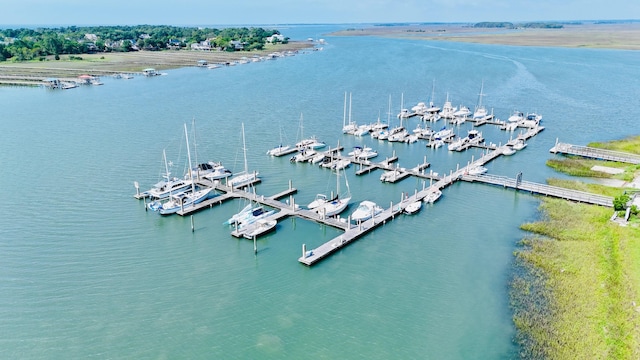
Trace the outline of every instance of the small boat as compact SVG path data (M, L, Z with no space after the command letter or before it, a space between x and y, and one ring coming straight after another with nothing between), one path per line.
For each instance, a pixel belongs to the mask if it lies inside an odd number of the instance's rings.
M327 203L328 202L338 199L338 195L334 196L332 199L328 199L328 197L324 194L317 194L314 200L307 205L307 209L311 210L315 209Z
M364 160L373 158L377 156L378 156L378 152L369 147L365 147L355 146L353 151L348 153L348 155L355 158L356 159L364 159Z
M244 169L242 172L235 174L233 178L228 181L228 185L232 187L240 187L245 186L251 183L256 181L258 173L256 172L249 172L248 169L246 153L246 147L244 129L244 123L242 123L242 135L243 145L244 165Z
M405 207L404 212L407 214L414 214L421 210L422 204L422 202L420 201L416 201L411 203Z
M168 215L176 213L182 209L186 209L195 205L209 198L214 188L207 188L205 189L188 192L183 192L171 195L167 201L161 202L159 199L148 204L148 208L153 211L157 211L162 215Z
M515 110L512 114L508 119L509 122L516 122L516 123L524 120L524 113L519 111Z
M445 127L444 127L433 135L436 138L444 139L453 135L453 131L452 129L448 129Z
M451 151L457 151L461 149L466 143L468 140L468 138L464 137L466 138L457 137L455 140L448 145L448 150Z
M435 190L430 191L428 195L425 197L423 201L426 203L430 203L432 204L436 201L442 196L442 192L438 189L433 189Z
M436 138L431 141L426 145L428 146L435 149L442 147L444 145L444 141L443 140L439 138Z
M513 145L512 146L514 150L520 150L524 149L527 145L523 139L516 139Z
M252 224L259 220L267 217L275 213L275 210L268 210L264 209L261 205L257 205L259 206L252 207L250 211L242 214L235 223L238 229L243 230Z
M308 161L312 159L317 155L316 151L311 149L303 148L300 152L291 158L291 162L304 162Z
M260 219L248 227L243 232L243 237L250 239L256 238L275 230L277 224L277 220L272 220Z
M324 153L320 152L315 155L309 160L312 164L316 164L321 162L325 160L326 156Z
M404 142L409 143L409 144L417 142L419 138L417 134L409 134L404 138Z
M394 168L396 169L385 171L380 177L380 181L385 182L395 182L398 177L402 174L399 168Z
M508 156L512 155L516 153L516 152L517 151L510 146L506 145L501 148L501 153L506 156Z
M268 150L266 154L272 156L279 156L284 153L288 151L290 148L291 147L287 145L283 146L281 143L279 146L272 149Z
M476 166L470 167L467 171L467 173L470 175L480 175L487 172L489 170L485 167L480 165L474 165Z
M358 136L363 136L369 134L371 130L371 125L368 125L364 124L366 125L361 125L357 127L357 128L353 133L353 135Z
M226 221L223 223L226 225L233 225L241 222L241 220L248 216L254 209L252 204L251 203L247 205L241 210Z
M345 169L346 167L350 166L351 162L349 159L339 159L335 161L332 164L331 168L337 170Z
M365 221L381 213L384 209L375 203L371 201L366 200L361 202L357 209L351 214L351 219L356 222L360 222Z
M465 118L472 114L468 107L461 105L460 105L459 109L455 111L454 110L453 116L457 118Z
M455 107L453 107L451 102L450 102L448 97L448 93L447 92L447 97L445 102L440 113L441 117L447 119L451 119L455 117L454 113L458 109Z
M390 130L388 135L387 140L391 142L404 142L405 139L409 134L403 126L400 126Z

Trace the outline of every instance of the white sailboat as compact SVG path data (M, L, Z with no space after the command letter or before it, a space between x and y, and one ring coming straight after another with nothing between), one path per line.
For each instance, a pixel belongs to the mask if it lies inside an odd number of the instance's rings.
M175 213L182 209L183 210L201 202L208 198L213 190L213 188L207 188L199 190L196 190L195 181L192 176L190 183L191 187L190 192L182 192L170 195L169 200L157 206L157 203L152 210L156 210L162 215L167 215ZM187 149L189 168L191 168L191 156L186 123L184 127ZM151 203L149 208L151 209Z
M483 92L484 81L483 83L482 81L481 89L480 91L478 104L474 112L473 117L474 120L481 120L486 118L488 114L487 110L482 103L482 97L486 95Z
M326 216L332 216L336 215L340 213L346 209L351 199L351 196L348 181L346 174L344 176L347 190L343 197L340 193L340 173L339 169L336 169L337 186L336 187L336 198L332 199L321 204L314 208L315 211L320 214Z
M323 142L318 141L315 136L305 139L303 133L303 115L301 112L300 123L300 130L301 138L302 140L298 142L295 146L300 149L306 148L313 149L317 149L322 148L326 146L327 145Z
M344 134L352 134L356 131L358 127L356 123L351 121L351 92L349 95L349 121L350 122L346 123L347 105L347 93L345 92L344 106L343 117L343 128L342 130Z
M244 170L241 172L236 174L229 180L228 185L232 187L238 187L245 186L251 183L256 181L257 179L258 172L254 172L250 173L248 170L247 158L246 155L246 146L244 128L244 123L242 123L242 136L243 146L244 166Z

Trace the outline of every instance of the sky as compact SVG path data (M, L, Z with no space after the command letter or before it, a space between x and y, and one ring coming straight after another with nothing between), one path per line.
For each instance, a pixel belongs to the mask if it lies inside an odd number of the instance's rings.
M0 26L13 25L138 25L143 24L184 26L254 24L320 24L331 23L458 22L509 21L513 22L567 20L607 20L640 19L640 0L154 0L1 0L0 5Z

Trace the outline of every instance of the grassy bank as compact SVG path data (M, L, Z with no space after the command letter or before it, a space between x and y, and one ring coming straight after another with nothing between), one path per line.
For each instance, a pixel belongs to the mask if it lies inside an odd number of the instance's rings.
M632 165L624 163L594 160L571 156L549 159L546 164L555 170L569 175L582 177L607 178L622 180L628 182L632 181L636 177L636 173L640 169L640 165ZM610 174L605 172L592 170L592 168L597 165L624 170L619 174Z
M620 140L616 140L608 142L593 142L588 144L587 146L616 151L627 152L627 153L638 154L640 155L640 136L635 136Z
M624 227L610 220L613 209L574 203L559 199L544 198L540 207L542 221L524 224L520 227L533 235L521 241L521 246L515 253L515 273L511 286L511 303L514 313L513 319L518 332L517 339L521 347L522 359L640 359L640 228L635 221ZM624 178L632 178L639 167L623 164L569 157L548 161L548 165L559 171L573 175ZM570 180L550 179L549 183L553 185L615 197L624 193L625 189ZM640 136L610 143L588 144L590 146L637 153L640 148ZM624 174L614 175L589 170L595 165L626 169Z
M514 309L514 322L519 332L518 340L522 346L522 358L579 359L640 359L640 233L640 229L633 227L622 227L609 221L611 210L606 208L574 203L556 199L544 199L540 209L545 215L544 221L524 224L522 228L536 235L522 241L522 248L516 252L516 265L519 271L512 284L511 298Z

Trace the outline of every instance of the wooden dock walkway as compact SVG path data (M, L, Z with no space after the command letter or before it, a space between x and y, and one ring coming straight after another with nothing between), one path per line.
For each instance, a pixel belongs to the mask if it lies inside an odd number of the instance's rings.
M556 140L555 146L550 149L550 152L555 154L560 153L560 154L573 155L589 158L627 163L632 164L640 164L640 156L631 154L609 150L583 146L573 145L565 143L560 143Z
M491 175L467 175L461 177L462 180L470 182L479 182L511 188L518 190L528 191L532 193L560 198L577 202L597 205L609 207L613 207L613 198L608 196L599 195L595 194L537 183L520 180L503 176Z

